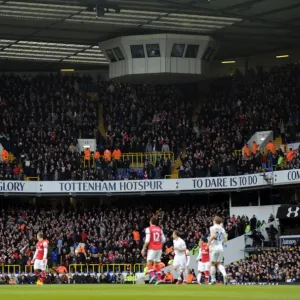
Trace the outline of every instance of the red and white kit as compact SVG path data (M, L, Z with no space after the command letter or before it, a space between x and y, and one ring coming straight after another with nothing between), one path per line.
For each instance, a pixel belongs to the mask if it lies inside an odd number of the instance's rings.
M41 241L38 241L36 245L36 250L33 258L34 262L34 270L40 270L44 271L46 270L47 262L48 246L48 242L45 240Z
M145 232L146 234L145 242L148 243L147 261L152 261L157 263L161 261L162 250L162 246L165 242L165 240L166 240L161 228L157 226L154 225L147 227Z
M210 263L209 248L207 244L206 245L202 245L200 249L199 248L199 253L197 258L198 262L198 271L201 272L209 271L210 269Z

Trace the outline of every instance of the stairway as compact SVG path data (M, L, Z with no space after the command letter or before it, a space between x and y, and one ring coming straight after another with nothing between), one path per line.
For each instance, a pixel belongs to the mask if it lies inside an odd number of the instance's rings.
M103 112L103 108L102 104L99 104L98 107L98 128L102 136L106 139L106 132L104 124Z
M274 141L274 143L275 149L279 149L282 144L282 139L280 135L279 137L277 137Z
M179 176L179 168L182 164L182 163L179 155L176 160L175 159L174 164L172 168L171 178L178 178ZM202 102L200 101L198 101L196 107L195 107L192 119L193 122L197 122L198 118L198 113L200 110ZM182 150L181 148L182 154L183 158L184 157L186 153L186 146L185 141L182 145Z
M176 160L175 160L172 168L172 172L170 177L173 179L175 179L179 177L178 174L179 176L179 168L182 164L180 157L180 155L179 155ZM182 155L184 158L186 151L186 146L184 142L182 149Z

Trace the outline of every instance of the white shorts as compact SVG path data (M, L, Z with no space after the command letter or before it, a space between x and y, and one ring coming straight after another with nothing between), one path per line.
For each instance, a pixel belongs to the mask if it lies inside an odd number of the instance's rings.
M157 263L161 262L162 250L148 250L147 255L147 262L150 261L157 262Z
M206 263L202 262L198 262L198 271L201 272L209 271L210 269L210 262L204 262Z
M185 270L187 267L187 259L185 255L180 255L182 256L175 255L173 263L173 266L177 266L178 267L182 270Z
M223 263L223 251L217 250L212 250L210 253L210 261L212 262L219 263Z
M45 271L47 266L47 259L44 264L43 260L40 260L36 259L34 263L34 270L40 270Z

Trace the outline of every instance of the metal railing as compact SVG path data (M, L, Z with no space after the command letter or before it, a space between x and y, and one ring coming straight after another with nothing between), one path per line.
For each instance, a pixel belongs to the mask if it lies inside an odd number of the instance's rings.
M69 265L69 272L73 273L78 272L82 273L89 272L95 273L95 272L99 273L106 272L131 272L132 270L132 265L128 264L101 264L103 265L95 264L73 264Z
M33 270L34 266L35 265L26 265L24 269L24 272L27 273L33 273L34 269ZM47 273L49 270L48 265L46 268ZM20 268L21 271L21 266L19 266Z
M138 264L134 264L133 269L134 273L143 273L146 266L146 264L144 263L136 263Z
M242 152L242 150L234 150L235 155L237 156L241 154Z
M24 180L27 181L40 181L40 177L38 176L32 177L28 177L26 175Z
M2 265L1 264L0 269L3 275L5 273L11 274L12 272L14 275L17 271L17 273L21 273L21 266L19 265Z
M130 264L105 264L101 265L101 272L132 272L132 265Z
M85 273L89 272L91 273L114 272L124 272L128 273L137 272L142 272L147 264L141 263L133 265L131 264L70 264L68 268L70 273L77 273L75 272ZM25 265L24 269L19 265L0 265L0 271L3 275L5 273L13 274L17 273L19 274L23 272L28 273L33 273L34 269L34 265ZM48 265L46 271L50 271Z
M170 175L165 175L165 179L178 179L179 177L179 175L177 174L172 174Z
M148 153L126 153L122 154L120 159L119 162L123 162L128 161L130 162L130 168L143 168L146 160L150 162L151 164L155 165L156 161L160 158L167 159L169 159L173 165L174 159L174 153L172 152L150 152ZM96 164L95 161L94 155L91 154L91 155L90 159L86 159L84 155L82 157L82 167L85 168L94 168Z
M97 264L70 264L69 267L69 272L74 273L78 272L83 273L89 272L93 273L98 272L96 273L100 273L101 269L101 265Z

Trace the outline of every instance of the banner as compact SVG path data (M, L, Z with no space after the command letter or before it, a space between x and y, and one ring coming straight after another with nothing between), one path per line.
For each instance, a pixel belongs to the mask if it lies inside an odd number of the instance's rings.
M300 206L284 205L279 207L278 208L276 218L281 219L291 219L300 218Z
M40 182L41 188L42 193L51 193L54 191L58 193L91 193L91 194L95 193L99 194L116 193L153 192L164 192L176 190L176 183L172 180L141 180L139 181L135 180L131 181L128 180L124 181L74 181Z
M33 181L0 181L0 194L13 193L18 193L16 194L22 193L27 194L34 194L38 193L39 186L38 188L38 186L39 182Z
M234 176L212 177L203 178L183 179L180 180L180 188L184 190L199 190L208 189L206 190L215 189L233 189L248 188L261 186L269 184L263 174L250 174L252 175Z
M300 170L298 169L292 169L290 170L278 171L274 172L274 177L273 181L274 185L293 184L295 184L300 183Z
M47 194L108 194L137 193L141 194L146 193L164 193L173 192L177 193L184 192L218 191L222 190L226 191L268 187L272 185L276 185L296 183L300 183L300 170L291 170L287 171L278 171L271 173L263 173L239 176L194 178L184 179L176 179L144 180L104 181L0 181L0 194Z
M280 244L281 246L285 246L300 245L300 235L294 235L292 236L280 236Z

